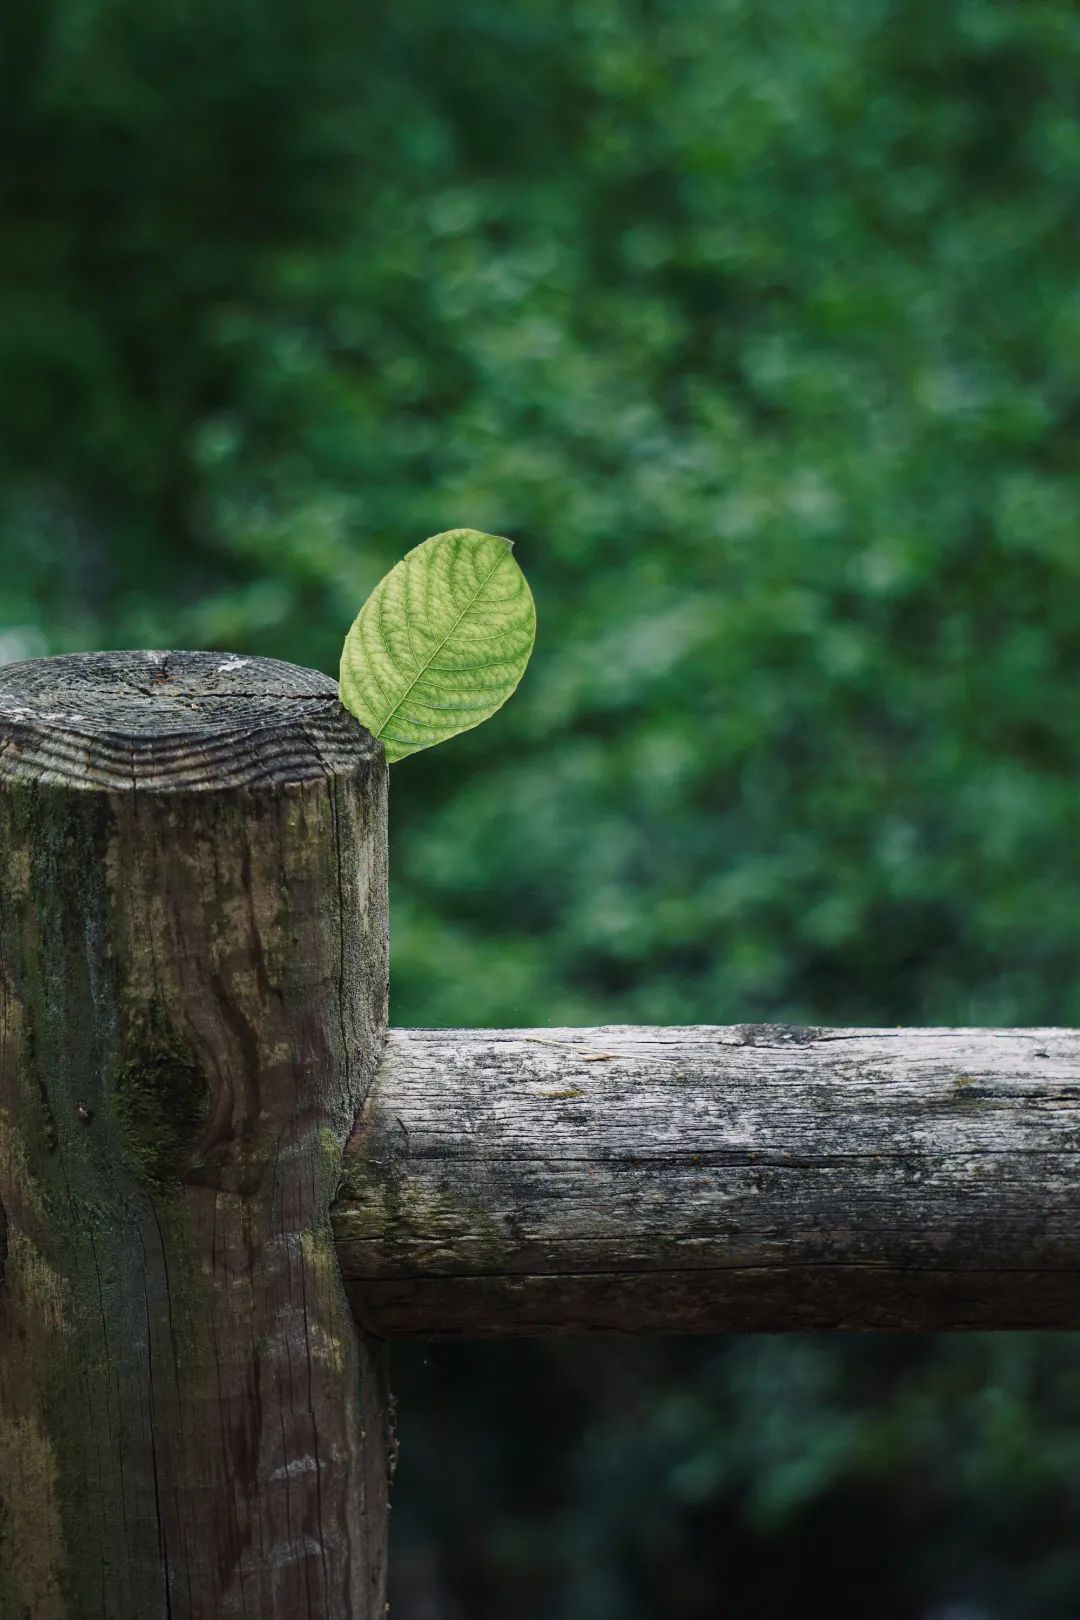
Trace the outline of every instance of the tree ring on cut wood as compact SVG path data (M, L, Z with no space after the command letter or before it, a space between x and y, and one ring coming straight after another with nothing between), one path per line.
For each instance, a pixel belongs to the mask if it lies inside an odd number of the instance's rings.
M0 667L0 774L11 779L96 788L172 791L316 780L334 772L355 770L359 756L374 757L381 749L339 703L336 682L324 674L276 660L208 652L130 652L66 655Z

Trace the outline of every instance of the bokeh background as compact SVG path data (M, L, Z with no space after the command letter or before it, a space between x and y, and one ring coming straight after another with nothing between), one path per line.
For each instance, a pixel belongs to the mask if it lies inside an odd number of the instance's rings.
M0 657L114 646L203 647L272 654L334 671L344 629L380 573L423 536L460 524L512 535L539 602L539 648L518 696L492 723L393 770L393 1016L400 1025L776 1020L869 1023L1080 1023L1080 476L1080 11L1066 0L273 0L5 0L0 38ZM402 1620L813 1620L1074 1620L1080 1612L1080 1344L1070 1335L941 1339L848 1337L400 1346L402 1459L394 1516L394 1613Z

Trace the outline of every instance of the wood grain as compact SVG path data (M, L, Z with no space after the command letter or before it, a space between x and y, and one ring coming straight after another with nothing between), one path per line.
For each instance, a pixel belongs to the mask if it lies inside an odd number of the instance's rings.
M340 1281L328 1215L349 1130L366 1093L383 1036L386 1003L385 772L381 749L341 708L326 678L269 661L212 655L131 653L47 660L0 671L0 1200L6 1212L6 1255L0 1301L0 1615L38 1620L383 1620L390 1426L383 1349L357 1333Z
M330 774L355 770L359 736L367 736L338 701L336 682L318 672L276 660L224 654L139 651L65 656L0 666L0 754L6 781L166 793L318 781Z
M347 1152L345 1176L333 1215L343 1275L364 1323L384 1336L826 1329L1080 1328L1080 1035L1066 1030L833 1030L743 1027L394 1031Z

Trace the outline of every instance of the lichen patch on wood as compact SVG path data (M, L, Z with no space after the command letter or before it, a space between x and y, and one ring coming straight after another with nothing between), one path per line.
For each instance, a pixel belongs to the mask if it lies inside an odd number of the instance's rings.
M8 1418L0 1410L0 1614L32 1616L34 1620L65 1620L70 1611L66 1607L65 1591L69 1574L60 1520L56 1458L46 1430L30 1416Z

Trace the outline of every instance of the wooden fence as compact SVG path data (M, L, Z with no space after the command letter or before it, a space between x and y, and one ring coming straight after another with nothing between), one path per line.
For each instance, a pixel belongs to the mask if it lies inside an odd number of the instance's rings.
M29 1620L382 1620L389 1486L395 1452L385 1342L402 1335L1080 1326L1075 1156L1080 1139L1080 1040L1065 1030L803 1030L760 1027L387 1032L386 775L379 748L339 705L331 680L270 660L133 652L46 660L0 669L0 1616Z

